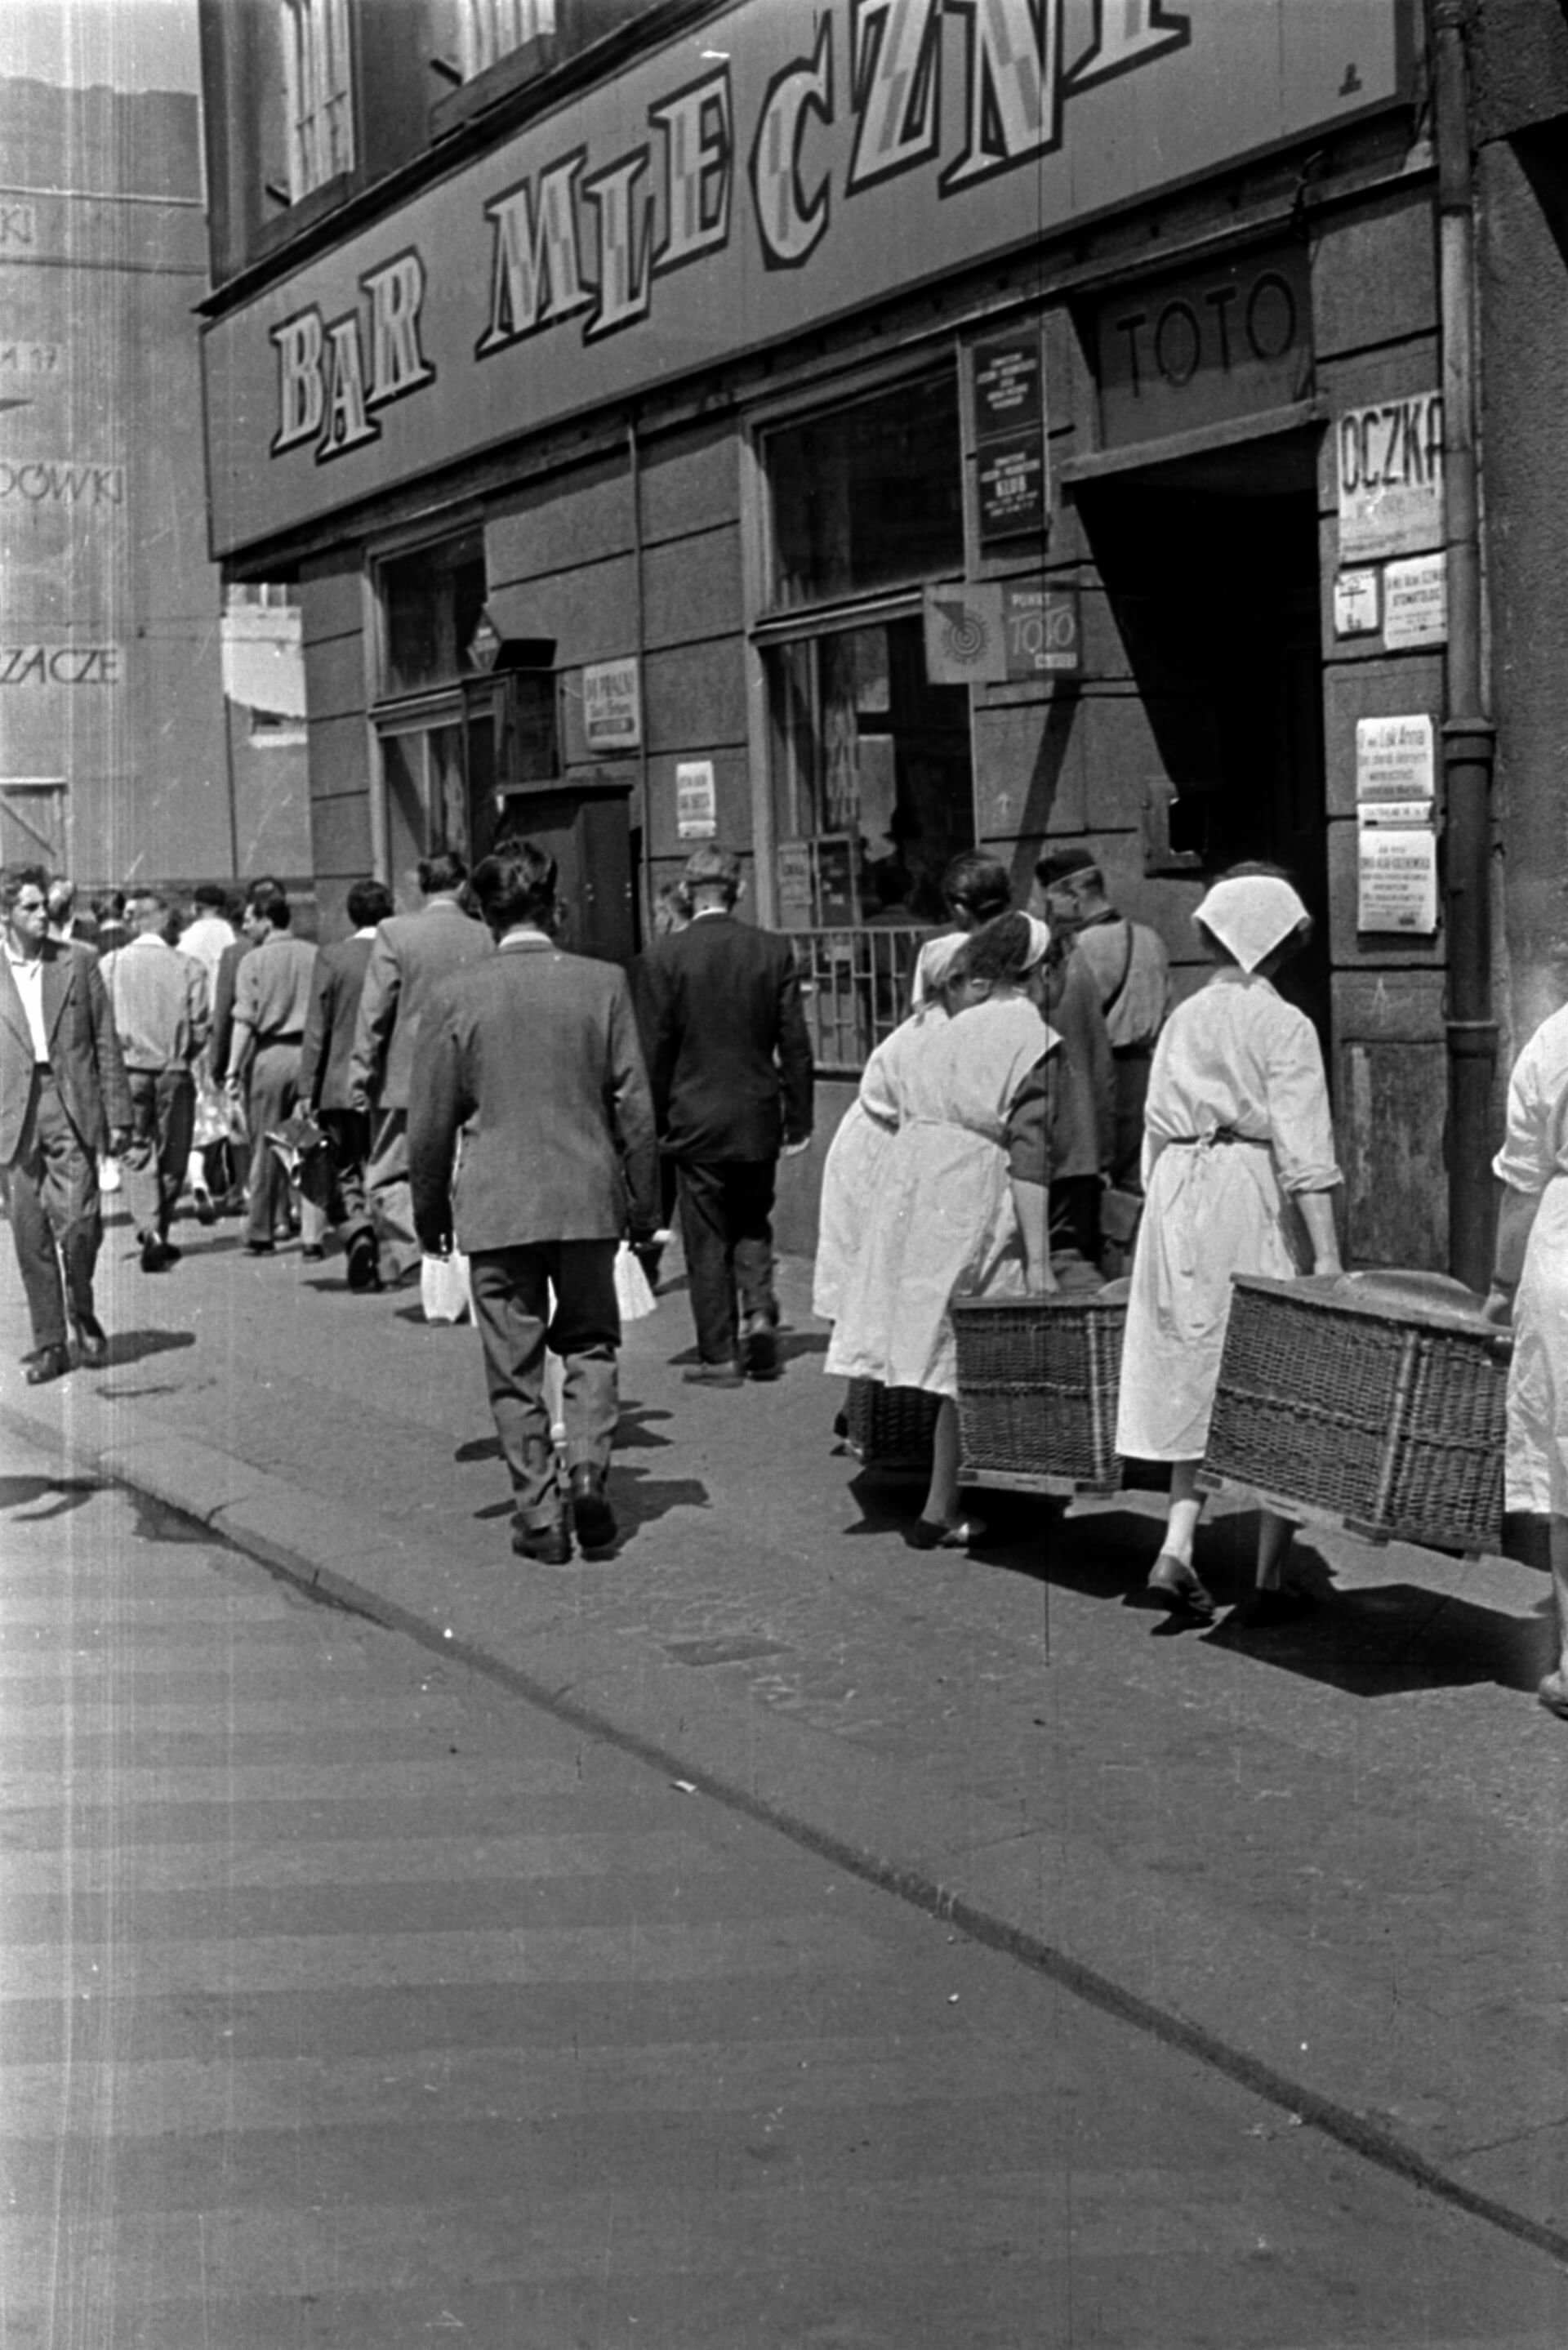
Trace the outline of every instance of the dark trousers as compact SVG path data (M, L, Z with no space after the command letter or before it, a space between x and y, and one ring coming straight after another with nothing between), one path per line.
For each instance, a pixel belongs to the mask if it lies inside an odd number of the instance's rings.
M1115 1139L1111 1181L1116 1189L1142 1193L1141 1158L1145 1127L1145 1110L1153 1058L1152 1046L1116 1047L1113 1053L1115 1092Z
M366 1189L366 1166L369 1151L370 1126L369 1114L350 1108L323 1108L316 1115L330 1146L332 1192L329 1211L330 1220L343 1227L348 1243L370 1224Z
M470 1271L474 1317L481 1336L489 1397L498 1439L511 1478L519 1523L532 1530L553 1523L559 1513L549 1412L543 1399L545 1346L564 1360L563 1403L568 1466L607 1467L618 1416L617 1355L621 1336L613 1271L618 1244L613 1239L535 1243L471 1253Z
M245 1237L248 1242L271 1243L276 1230L291 1221L292 1199L288 1176L276 1152L266 1139L268 1131L283 1126L296 1106L301 1048L298 1040L259 1044L249 1071L248 1106L251 1142Z
M1052 1247L1071 1250L1093 1264L1098 1262L1101 1245L1100 1218L1104 1187L1101 1178L1097 1175L1059 1178L1050 1183L1048 1198L1049 1230Z
M680 1223L698 1350L704 1362L732 1364L738 1356L739 1315L777 1323L778 1310L774 1290L772 1218L776 1180L776 1161L681 1161L678 1162Z
M66 1306L76 1323L93 1315L93 1274L103 1232L96 1160L82 1142L65 1110L52 1072L36 1069L17 1152L4 1172L4 1187L16 1260L26 1295L35 1348L67 1344Z
M131 1140L124 1159L124 1180L128 1201L139 1236L149 1233L166 1241L185 1178L192 1144L195 1105L194 1084L190 1068L183 1064L161 1070L127 1069L132 1108Z

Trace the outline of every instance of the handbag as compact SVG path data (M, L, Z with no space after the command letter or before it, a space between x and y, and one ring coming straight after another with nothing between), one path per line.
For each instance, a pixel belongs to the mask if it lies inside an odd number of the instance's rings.
M628 1243L622 1240L614 1260L613 1274L618 1307L622 1322L642 1318L655 1310L656 1298L641 1263Z
M421 1301L426 1323L453 1325L472 1315L472 1295L468 1257L456 1250L443 1257L423 1254L421 1265Z

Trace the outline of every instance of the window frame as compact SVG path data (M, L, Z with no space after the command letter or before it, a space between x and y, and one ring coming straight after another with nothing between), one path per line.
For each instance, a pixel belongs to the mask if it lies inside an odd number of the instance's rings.
M276 0L281 36L285 111L286 163L289 213L327 190L350 182L357 168L359 149L352 16L348 0ZM323 82L322 95L310 106L312 80ZM325 156L318 146L324 130Z

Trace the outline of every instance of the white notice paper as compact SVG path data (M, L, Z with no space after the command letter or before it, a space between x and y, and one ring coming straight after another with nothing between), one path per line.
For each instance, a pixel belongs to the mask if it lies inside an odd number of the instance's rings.
M1448 632L1446 557L1439 552L1386 565L1384 576L1384 641L1390 650L1445 643Z
M1363 718L1356 722L1356 802L1430 799L1435 795L1434 728L1430 715L1419 714Z
M1430 828L1390 828L1367 827L1358 833L1358 931L1430 935L1437 930L1436 835Z

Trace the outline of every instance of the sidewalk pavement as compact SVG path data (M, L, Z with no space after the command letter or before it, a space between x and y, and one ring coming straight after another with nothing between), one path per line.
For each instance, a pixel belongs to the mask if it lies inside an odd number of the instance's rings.
M0 1427L174 1506L285 1575L479 1668L1002 1947L1277 2100L1281 2129L1302 2118L1568 2259L1568 1872L1563 1864L1568 1731L1532 1701L1552 1651L1546 1582L1529 1568L1314 1535L1298 1543L1298 1569L1324 1604L1288 1628L1180 1633L1128 1601L1156 1555L1163 1506L1151 1493L1074 1504L988 1496L1000 1543L979 1557L910 1552L900 1537L920 1492L867 1477L833 1440L841 1390L821 1376L825 1334L809 1315L809 1266L784 1262L785 1376L734 1392L683 1386L691 1320L673 1260L655 1314L628 1328L612 1495L624 1532L614 1556L554 1570L517 1560L472 1329L424 1325L416 1292L349 1295L340 1258L244 1257L236 1223L176 1228L185 1255L169 1274L143 1275L128 1223L116 1217L99 1269L109 1364L35 1390L22 1381L26 1317L9 1243L0 1245ZM1220 1505L1199 1537L1203 1570L1223 1596L1243 1581L1253 1522Z

